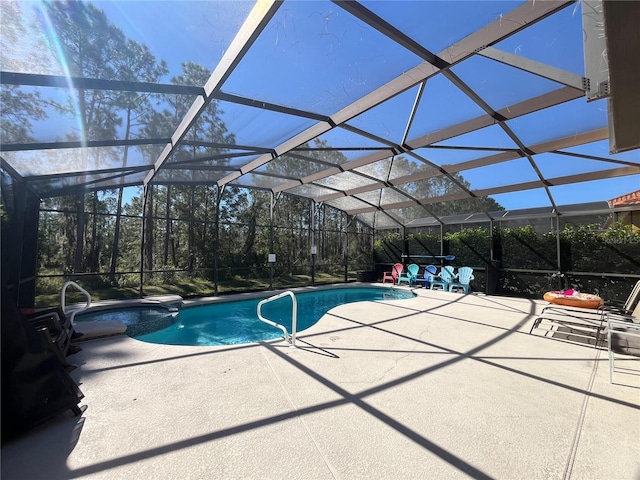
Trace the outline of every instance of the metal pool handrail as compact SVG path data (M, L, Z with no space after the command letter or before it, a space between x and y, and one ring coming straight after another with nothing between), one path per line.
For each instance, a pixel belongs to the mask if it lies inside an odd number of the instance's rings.
M257 310L257 315L260 320L266 323L282 330L284 334L285 341L289 342L291 348L295 348L296 327L297 321L297 301L293 292L289 291L284 291L286 292L262 300L258 303ZM285 327L262 316L261 311L262 305L284 297L289 295L292 299L293 304L292 309L292 332L290 336Z
M89 308L91 304L91 296L88 291L87 291L75 282L71 281L67 281L62 287L61 296L61 305L63 313L67 314L66 305L66 291L69 286L74 286L78 290L85 295L86 301L86 305L82 308L78 310L73 311L70 316L70 321L73 326L74 320L76 314Z

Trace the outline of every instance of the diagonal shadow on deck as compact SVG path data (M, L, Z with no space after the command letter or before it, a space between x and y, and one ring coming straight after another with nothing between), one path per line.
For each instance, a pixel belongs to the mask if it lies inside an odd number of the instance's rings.
M533 316L533 311L515 325L489 340L465 352L460 352L405 335L390 331L380 326L385 323L410 318L419 313L426 313L439 307L434 307L370 324L366 324L342 317L338 317L356 324L348 329L361 328L374 328L386 334L394 335L441 350L445 354L454 354L456 357L355 394L350 393L330 380L281 352L280 347L266 342L260 345L292 365L307 375L340 395L340 399L302 408L202 435L192 438L70 471L69 478L76 478L103 470L138 461L251 430L298 417L348 404L354 405L377 418L398 432L461 471L476 478L490 478L486 473L443 448L366 402L364 398L454 364L466 359L470 359L561 388L568 389L577 393L595 397L636 409L640 408L636 405L551 380L491 361L476 354L501 341L519 330ZM182 356L128 365L147 364L186 357ZM210 355L217 352L204 352L185 356ZM255 348L255 345L237 348ZM114 368L125 368L123 365ZM531 308L536 308L532 303Z

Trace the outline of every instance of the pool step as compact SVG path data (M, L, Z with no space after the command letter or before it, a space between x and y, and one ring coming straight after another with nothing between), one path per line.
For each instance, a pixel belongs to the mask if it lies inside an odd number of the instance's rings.
M167 312L176 313L183 303L183 298L178 295L163 295L159 296L151 296L140 299L99 301L91 304L90 311L116 308L142 306L159 306L167 309ZM74 329L78 332L83 334L81 341L115 335L124 334L128 327L120 320L103 320L95 322L75 322Z
M183 298L178 295L161 295L159 296L151 296L145 297L141 300L142 304L152 303L153 304L158 304L169 307L181 307L183 303Z

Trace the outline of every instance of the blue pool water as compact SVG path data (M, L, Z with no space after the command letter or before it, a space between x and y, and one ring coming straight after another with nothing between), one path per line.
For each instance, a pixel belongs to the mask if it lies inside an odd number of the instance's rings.
M144 308L140 307L104 312L87 313L76 318L77 321L93 321L103 319L118 319L127 325L127 334L141 341L160 344L213 346L214 345L228 345L257 342L281 338L282 334L281 330L261 322L256 316L257 306L261 298L246 300L226 302L184 308L177 312L171 312L161 308ZM313 325L330 309L341 304L360 301L391 300L411 298L415 296L410 290L370 287L340 288L295 294L298 306L297 330L301 331ZM291 322L292 300L288 296L262 306L262 316L285 326L291 332Z

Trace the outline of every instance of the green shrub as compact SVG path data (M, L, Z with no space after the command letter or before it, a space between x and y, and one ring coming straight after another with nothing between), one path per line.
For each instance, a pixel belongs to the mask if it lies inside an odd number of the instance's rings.
M502 271L498 293L509 294L539 299L545 291L572 286L580 291L597 293L608 299L625 299L636 280L632 278L614 277L606 274L638 274L640 270L640 232L618 221L605 230L595 225L565 226L558 237L554 232L537 233L530 225L513 228L495 228L493 234L494 259L500 260L502 268L517 270L529 270L529 272ZM477 290L483 290L487 274L481 270L489 264L492 238L487 228L465 228L458 231L446 233L443 242L443 253L456 255L455 265L468 265L479 269L473 284ZM395 232L377 239L374 245L374 259L379 264L388 264L400 261L406 247L411 255L439 255L441 250L439 235L421 233L408 235L405 239ZM560 283L549 275L559 269L565 272L575 272L580 274L567 273Z

